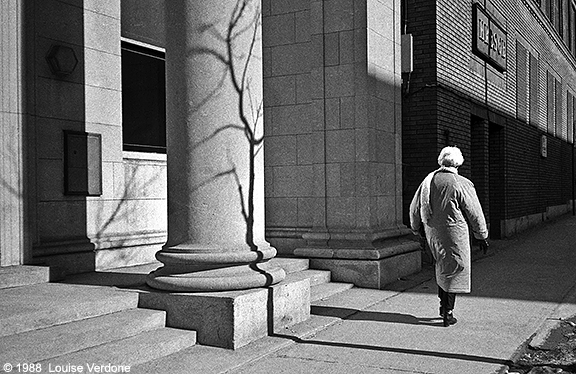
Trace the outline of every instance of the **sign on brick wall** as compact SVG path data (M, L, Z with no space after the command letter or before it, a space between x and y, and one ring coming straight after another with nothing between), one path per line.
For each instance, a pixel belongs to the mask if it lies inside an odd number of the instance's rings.
M478 3L475 3L473 7L473 52L502 72L506 70L507 42L506 33L503 28L482 9Z

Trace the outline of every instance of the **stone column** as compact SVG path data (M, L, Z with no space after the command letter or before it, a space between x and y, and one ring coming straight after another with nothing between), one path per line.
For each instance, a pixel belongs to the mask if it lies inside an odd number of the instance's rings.
M171 0L166 2L167 30L166 63L167 79L167 152L168 174L168 242L156 256L165 266L150 274L147 283L154 288L173 291L212 291L244 289L271 285L281 281L285 275L284 270L272 266L267 261L275 256L276 250L267 243L264 236L263 152L260 140L263 134L262 113L262 82L260 2L254 0L236 1L218 0Z
M23 4L21 0L0 3L0 12L3 22L0 32L0 38L2 45L2 52L0 56L0 77L2 97L0 101L0 164L0 197L1 209L3 217L0 221L0 266L19 265L23 263L24 237L24 212L23 197L24 193L23 178L23 136L24 116L22 103L23 99L23 72L22 65L24 49L23 44Z

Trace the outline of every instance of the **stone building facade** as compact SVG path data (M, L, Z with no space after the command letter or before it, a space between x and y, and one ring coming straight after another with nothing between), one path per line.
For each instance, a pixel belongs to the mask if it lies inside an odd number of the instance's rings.
M446 145L457 145L462 149L466 160L461 172L474 182L490 225L490 235L494 238L510 236L538 223L573 209L574 194L574 92L576 85L575 34L575 6L572 1L554 0L450 1L406 0L403 6L403 33L412 35L414 64L413 71L404 73L403 102L403 149L404 171L404 204L405 212L411 196L424 176L436 167L435 159L439 149Z
M226 267L232 262L250 263L244 243L256 243L263 262L274 254L309 257L313 267L333 270L333 279L375 288L420 268L420 251L402 220L402 127L400 1L359 0L274 0L237 2L125 0L121 1L17 0L2 3L2 157L1 178L3 218L0 243L1 265L48 264L59 275L145 263L158 257L175 267L156 279L165 286L174 280L169 272L181 273L184 266L202 274L207 257ZM237 112L251 109L258 127L256 138L266 131L264 152L257 146L254 166L240 156L246 149L246 139L227 136L245 118ZM229 77L234 75L226 56L242 59L253 56L242 80L253 95L236 108L237 91ZM256 17L244 30L256 30L252 42L242 41L244 50L229 49L221 41L241 41L230 21L245 10ZM255 199L250 203L244 179L252 166L256 169ZM255 228L250 240L244 238L243 226ZM276 283L283 276L269 269ZM206 133L216 121L224 126ZM238 17L239 26L248 18Z
M221 14L207 1L178 1L128 0L107 2L66 0L2 2L2 100L0 109L2 130L0 265L47 264L59 275L152 262L158 255L176 268L191 267L202 273L198 263L218 257L220 265L251 262L250 245L263 248L259 262L276 254L310 258L312 267L332 270L333 280L375 288L420 269L420 250L406 226L407 206L419 182L435 165L436 154L444 145L459 145L467 159L461 171L475 183L494 237L506 237L573 208L574 196L574 121L576 86L575 4L566 0L439 1L425 0L315 0L223 2ZM253 167L256 172L253 204L249 204L245 180L251 172L246 137L228 134L244 119L246 111L257 127L255 140L265 133L264 148L256 140ZM223 41L241 4L246 4L254 18L245 30L256 30L252 40L235 39L244 50L228 49ZM253 56L242 80L251 88L240 106L226 55L243 62L248 55ZM159 282L171 283L170 270ZM253 227L253 234L248 240L244 228Z
M12 210L2 220L12 229L2 231L2 265L25 263L44 263L67 272L81 272L149 261L166 238L166 155L125 151L122 138L121 10L120 2L37 1L11 1L2 3L2 15L10 20L2 30L3 83L2 87L3 107L3 128L12 128L12 133L3 133L3 142L9 146L2 147L9 155L5 159L2 180L15 180L3 189L3 211L6 203Z
M263 10L264 114L266 130L265 165L267 238L283 253L311 258L312 267L333 270L333 279L378 288L402 275L419 269L419 254L416 245L404 238L408 231L402 223L401 189L402 185L400 34L400 1L340 1L317 1L271 2Z

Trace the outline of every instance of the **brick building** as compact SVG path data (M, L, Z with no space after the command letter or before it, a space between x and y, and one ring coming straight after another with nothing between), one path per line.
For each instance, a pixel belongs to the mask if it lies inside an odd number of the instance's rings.
M403 4L402 33L412 36L413 70L405 69L403 76L403 140L404 182L403 191L405 220L410 199L422 178L437 166L435 161L439 150L446 145L458 145L466 158L460 172L474 182L490 226L490 235L495 238L509 236L547 219L571 210L574 197L574 120L576 80L575 39L575 6L572 1L560 0L443 1L407 0Z

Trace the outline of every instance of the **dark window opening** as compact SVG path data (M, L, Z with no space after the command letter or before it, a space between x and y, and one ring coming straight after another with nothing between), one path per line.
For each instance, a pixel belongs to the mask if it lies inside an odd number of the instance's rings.
M547 129L548 133L554 136L555 134L555 124L556 126L555 117L555 105L556 97L555 90L555 86L556 79L548 70L547 75Z
M569 48L574 56L576 53L576 43L575 45L576 39L576 7L572 2L569 6L568 18L568 42Z
M517 118L525 122L528 118L528 92L529 80L527 62L527 50L523 47L521 43L517 41L516 52L516 60L517 64L516 73L516 90Z
M539 72L538 61L535 55L530 52L529 67L530 80L529 85L529 120L532 125L539 126Z
M123 149L127 151L166 153L165 67L165 53L124 42L122 42L122 94L123 138Z
M573 20L572 6L568 7L567 17L568 15L567 24L567 36L565 39L566 44L570 51L573 52L572 39L572 32L573 34L572 27L572 18Z
M560 80L554 79L555 86L554 93L554 102L555 112L554 116L555 124L554 122L555 132L555 136L561 139L565 139L566 137L565 132L565 128L563 127L562 116L562 83Z
M572 95L572 100L569 104L567 104L572 106L572 121L571 125L572 129L572 134L571 143L574 144L576 143L576 96Z
M564 35L564 19L563 2L564 0L559 0L557 1L556 12L556 27L559 34L562 39Z
M566 120L567 126L567 140L569 143L573 143L574 135L574 116L573 99L573 95L568 90L567 95L567 122Z

